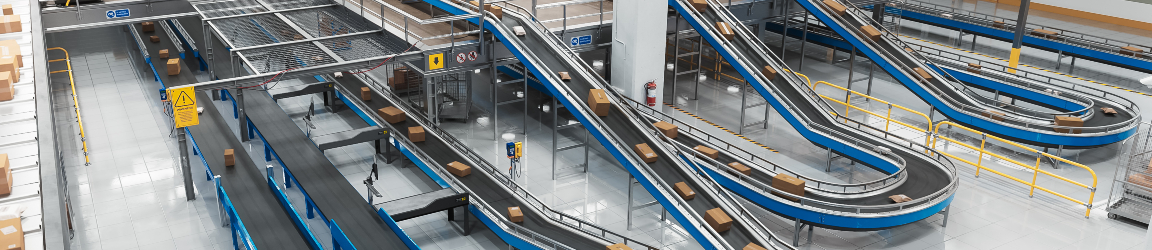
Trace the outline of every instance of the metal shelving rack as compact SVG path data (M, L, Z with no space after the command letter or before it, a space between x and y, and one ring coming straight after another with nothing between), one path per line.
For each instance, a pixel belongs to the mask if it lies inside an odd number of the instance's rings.
M1141 123L1137 132L1124 146L1112 188L1108 205L1106 208L1109 218L1117 219L1123 217L1144 223L1148 223L1152 214L1152 168L1149 167L1152 163L1152 123Z

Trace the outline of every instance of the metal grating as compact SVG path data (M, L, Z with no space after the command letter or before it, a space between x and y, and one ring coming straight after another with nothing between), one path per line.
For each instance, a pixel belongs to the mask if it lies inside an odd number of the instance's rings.
M353 60L369 58L399 53L409 46L401 39L389 34L373 33L373 34L353 36L344 38L336 38L326 40L319 42L345 60Z
M327 0L303 0L285 1L281 1L267 0L263 2L268 4L271 8L279 10L298 8L323 5L328 4L333 4L333 1Z
M312 43L298 43L272 47L255 49L237 52L241 57L251 64L248 66L258 73L262 73L277 72L289 69L297 69L312 66L316 66L335 63L338 62L329 56L322 50Z
M200 14L202 18L212 18L246 14L269 11L258 2L254 0L232 0L228 1L220 1L204 2L196 4L194 6Z
M305 37L297 32L293 28L278 17L273 15L260 15L249 17L208 21L215 25L221 35L234 46L239 48L305 39Z
M380 29L378 25L372 23L348 9L340 7L332 8L313 9L298 11L287 12L283 15L314 37L322 37Z

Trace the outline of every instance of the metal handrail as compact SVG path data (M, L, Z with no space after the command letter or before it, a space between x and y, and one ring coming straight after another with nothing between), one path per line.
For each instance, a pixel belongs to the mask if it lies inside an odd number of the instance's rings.
M451 146L453 150L467 158L480 169L485 171L489 176L505 186L512 193L530 202L525 203L540 211L550 219L571 228L596 236L597 232L590 231L586 226L599 230L598 234L601 239L610 242L606 237L610 235L622 239L625 244L637 244L650 249L658 249L651 246L598 226L594 224L551 208L538 198L530 193L526 189L506 176L489 162L481 157L469 147L447 132L442 130L439 126L425 126L426 129ZM403 100L390 91L378 91L396 105L404 106L406 110L413 110L406 102L396 100ZM374 84L375 88L382 90L386 88L370 76L364 76L357 74L358 77ZM430 156L419 150L414 150L419 156L427 162L436 163ZM433 124L423 116L410 116L419 123L423 125ZM409 148L417 148L409 140L396 139ZM533 237L540 237L551 243L555 241L527 230L529 229L522 229L537 235L529 235ZM451 176L440 167L435 167L434 169L443 176ZM452 187L468 188L459 182L456 178L451 177L456 184ZM483 203L486 210L490 210L495 215L501 214L488 207L487 203ZM560 243L556 242L552 245L564 246ZM512 225L520 226L510 222L506 222ZM483 201L478 197L473 198L478 200ZM381 124L389 124L385 122ZM574 221L575 225L570 221Z
M978 177L981 169L995 173L1004 177L1030 186L1029 197L1033 196L1035 190L1038 189L1060 197L1086 206L1085 218L1090 214L1097 184L1097 176L1091 168L1085 165L1021 145L1020 144L991 135L947 121L942 121L936 127L931 147L936 148L936 138L941 138L949 142L957 144L980 152L979 158L975 164L971 162L950 154L942 152L940 153L953 158L977 167L976 177ZM1091 186L1060 176L1039 168L1039 166L1044 156L1051 159L1081 168L1087 170L1092 176L1092 184ZM1047 175L1089 190L1091 194L1087 201L1081 201L1042 187L1036 186L1036 179L1039 173L1043 173ZM985 148L988 138L1011 145L1037 155L1035 165L1025 164L1015 160L989 152ZM1029 169L1033 171L1033 177L1030 183L981 165L985 154ZM939 133L940 128L944 125L960 128L970 132L979 134L983 137L980 147L972 146L955 139L949 138Z
M591 126L590 131L598 131L604 135L606 147L612 147L617 149L627 162L620 162L624 164L629 164L635 166L644 166L645 164L640 161L635 154L629 154L626 146L620 142L624 141L612 131L596 116L589 113L590 108L578 97L573 95L573 91L566 84L557 84L561 82L555 74L544 74L540 77L547 81L541 81L552 85L559 90L556 94L563 96L563 98L571 101L573 105L581 105L585 107L569 109L575 113L579 113L589 121L585 126ZM661 191L661 195L668 198L674 208L682 213L687 214L692 218L704 218L698 214L682 199L678 195L673 195L674 191L651 169L644 167L636 167L646 179L657 183L656 187ZM715 249L730 249L726 242L718 240L723 238L714 229L698 220L690 220L695 230L707 232L706 237L710 237L709 241ZM555 44L563 44L560 39L538 22L528 22L528 27L534 29L535 33L544 34L546 39L551 38L553 42L545 42L555 51L559 51L575 54L569 48L563 47L556 48ZM507 39L508 44L521 51L528 61L526 64L531 64L542 69L541 72L550 72L537 56L526 49L524 44L519 39ZM503 34L512 34L502 25L492 25ZM523 18L530 20L538 20L529 13L521 13L517 12L507 12L512 15L527 14L530 18ZM500 2L506 6L516 6L508 2ZM585 64L576 64L587 69L592 69ZM611 100L614 96L608 95ZM494 16L489 16L495 20ZM690 225L681 225L687 227Z
M674 125L678 124L684 127L680 132L700 136L704 136L704 141L711 143L723 143L722 148L729 152L733 155L753 164L749 166L765 172L777 174L783 171L790 175L804 180L808 183L815 183L815 186L806 186L806 187L833 194L859 194L866 193L888 187L896 183L906 176L904 169L880 179L862 183L849 184L830 182L810 177L780 166L756 154L747 151L742 148L721 139L663 112L653 109L644 104L630 98L626 99L634 105L636 109L650 111L641 113L656 120L668 121ZM849 188L860 188L859 191L848 191ZM825 187L825 186L839 187L838 190ZM658 115L663 118L655 118ZM771 168L767 168L765 164Z
M821 94L819 95L825 99L830 100L847 107L842 115L846 116L850 107L881 118L886 119L885 130L887 131L889 127L889 123L893 122L919 131L926 134L932 127L933 122L928 116L920 112L898 105L852 90L833 84L823 81L816 81L812 87L814 90L818 85L822 84L836 88L850 93L845 101L841 101L832 97L826 96ZM888 113L886 116L882 116L871 111L851 105L851 94L858 95L867 99L879 102L888 105ZM891 112L893 107L904 110L922 117L926 120L928 127L926 130L891 118ZM925 137L925 146L929 143L929 138Z
M1069 30L1054 27L1031 23L1025 23L1025 29L1030 30L1041 29L1046 30L1059 31L1057 35L1064 39L1074 39L1081 43L1073 45L1084 46L1094 50L1107 52L1128 57L1144 60L1149 60L1147 56L1152 55L1152 46L1144 45L1076 32ZM923 12L930 11L935 13L925 13L939 16L940 12L947 12L954 16L952 19L975 25L990 27L996 29L1014 30L1018 22L1014 19L1005 18L961 9L952 7L917 1L904 1L905 6L911 7L915 11ZM1144 51L1140 52L1121 50L1126 46L1141 47ZM1046 36L1034 36L1031 32L1027 32L1026 35L1044 39L1060 41L1060 39L1053 39ZM999 21L1004 22L1004 28L996 27L994 21ZM1131 54L1119 53L1119 51L1124 51Z
M86 134L84 128L80 110L80 104L78 101L78 97L76 90L73 72L69 53L66 49L59 47L47 48L47 50L59 50L64 52L65 56L63 59L55 59L47 61L50 63L52 62L65 61L67 66L66 70L49 71L49 74L67 72L69 79L72 99L74 104L74 112L76 115L77 122L80 132L80 140L82 144L82 149L84 153L85 165L90 165L90 162L88 148L86 141Z
M969 105L959 101L946 94L939 95L942 91L933 84L923 84L929 81L917 74L913 74L911 66L901 63L893 63L907 76L911 77L920 86L933 90L931 94L943 100L945 104L955 109L959 112L967 114L974 118L983 119L1009 127L1019 128L1045 134L1059 134L1065 136L1083 137L1119 133L1128 125L1120 124L1093 128L1093 130L1104 130L1097 132L1087 132L1080 134L1066 134L1054 132L1054 128L1067 129L1073 128L1085 129L1081 127L1072 127L1060 126L1049 123L1039 124L1015 117L1003 117L1008 120L1024 124L1020 125L996 120L982 115L987 109L999 109L995 107L988 107L982 108ZM869 18L860 18L860 16L869 16L861 8L852 3L847 3L848 11L857 22L872 26L881 31L881 38L899 48L911 48L892 32L888 31L882 24ZM859 39L867 46L886 60L893 62L895 57L892 53L886 50L873 48L879 46L879 42L868 39ZM925 68L936 67L928 58L914 52L909 52L905 54L918 63L923 64ZM961 82L945 72L936 72L946 78L945 84L957 89L956 84ZM855 34L864 34L859 28L852 25L841 25L842 27L851 31ZM846 17L835 15L828 15L840 23L848 23ZM960 98L971 98L967 94L962 94ZM820 1L817 6L825 6Z

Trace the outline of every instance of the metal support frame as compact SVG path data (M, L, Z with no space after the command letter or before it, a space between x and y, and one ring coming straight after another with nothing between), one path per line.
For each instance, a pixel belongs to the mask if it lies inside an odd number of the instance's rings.
M804 227L807 226L808 228L808 235L807 244L812 244L812 236L814 227L812 225L804 223L799 220L795 220L795 229L794 233L793 246L799 246L799 242L800 234Z
M195 190L190 165L188 151L188 145L186 132L184 128L177 128L177 135L180 153L180 158L181 170L183 173L183 179L187 200L195 200Z
M565 169L579 167L584 167L582 172L587 173L588 169L589 148L588 143L589 143L588 136L590 133L585 129L581 129L584 133L584 137L582 141L575 144L562 147L558 146L558 135L560 131L566 128L579 127L583 128L582 123L566 124L559 124L559 115L560 105L556 98L552 98L552 119L553 123L552 126L553 130L552 137L552 179L557 180L557 171ZM577 148L584 148L584 161L583 163L561 168L557 168L557 159L561 157L557 153Z
M634 204L634 185L639 184L635 177L629 174L628 195L627 222L626 229L631 231L632 227L633 217L633 212L640 209L659 204L659 201L654 201L643 204L637 205ZM660 220L663 221L667 220L667 209L662 207Z

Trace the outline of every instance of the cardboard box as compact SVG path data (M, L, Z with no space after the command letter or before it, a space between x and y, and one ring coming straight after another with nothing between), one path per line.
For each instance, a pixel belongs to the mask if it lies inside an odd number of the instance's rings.
M903 194L898 194L896 195L889 196L889 197L893 202L898 203L913 201L911 200L913 199Z
M1041 29L1035 29L1032 31L1032 35L1046 38L1053 39L1058 37L1058 33L1054 31L1047 30Z
M393 124L406 121L406 116L403 111L393 106L390 106L377 110L377 114L383 118L387 122Z
M19 57L11 56L0 56L0 72L7 72L11 73L12 82L14 83L19 82L19 63L17 59Z
M1005 119L1006 115L1005 113L996 111L994 110L986 110L981 114L986 117L999 121L1003 121Z
M1055 120L1055 125L1059 126L1070 127L1083 127L1083 120L1077 117L1065 116L1056 116L1054 120ZM1069 133L1078 134L1083 131L1080 129L1054 128L1055 131L1059 133Z
M0 195L7 195L11 193L13 181L12 180L11 167L9 159L7 154L0 154L0 174L3 174L0 177Z
M7 177L8 174L11 168L10 163L8 156L8 154L0 154L0 173L4 174L4 176L0 176L0 178Z
M566 81L572 80L571 79L571 77L569 73L567 72L559 72L557 73L561 80Z
M7 72L0 71L0 89L4 89L11 88L14 83L11 78L11 73Z
M372 93L369 87L362 87L361 90L361 97L363 101L371 101L372 95Z
M446 165L449 172L458 177L464 177L469 175L471 171L471 167L457 161L454 161Z
M674 189L676 192L682 199L687 200L691 200L695 197L696 193L684 182L679 182L674 184Z
M805 181L790 175L780 173L773 177L771 185L775 189L795 195L800 196L804 196L805 192L804 188L805 186ZM774 190L773 194L793 201L797 201L800 199L780 194Z
M636 144L634 147L634 151L647 163L652 163L657 160L658 156L645 142L641 144Z
M1148 178L1148 176L1143 174L1137 173L1133 174L1131 174L1127 179L1127 181L1133 184L1143 186L1148 188L1152 188L1152 178Z
M231 167L235 165L235 158L234 149L225 149L224 154L224 165L228 167Z
M1123 46L1118 52L1123 55L1126 55L1138 57L1142 57L1143 55L1143 49L1137 47L1131 46Z
M159 50L158 53L159 58L163 59L167 59L169 57L169 53L168 49L161 49L163 50Z
M13 218L6 220L0 221L0 248L7 250L20 250L25 249L24 232L21 223L21 218Z
M593 112L598 116L607 116L610 112L611 105L606 94L604 90L600 89L591 89L589 93L588 99L588 103Z
M159 36L149 36L149 40L153 43L159 43L160 41Z
M778 73L776 70L769 65L765 65L762 69L762 73L768 80L772 80L775 78Z
M155 24L152 22L143 22L141 23L142 27L142 31L145 32L154 32L155 30Z
M718 31L726 40L730 40L734 39L735 34L731 26L728 24L724 22L717 22L716 21L715 26Z
M1002 21L993 21L993 25L991 25L995 28L1003 29L1007 28L1006 25L1006 23Z
M909 53L911 53L916 52L913 49L906 47L905 46L904 50Z
M751 169L748 167L738 162L732 162L727 164L727 166L747 176L751 174Z
M398 78L396 77L388 77L388 83L390 88L395 91L411 89L419 86L417 82L409 83L406 80L406 76L402 76Z
M1101 109L1104 114L1109 115L1113 115L1117 114L1117 110L1116 112L1113 108L1109 108L1103 107Z
M678 127L667 122L662 121L654 123L654 126L659 130L666 136L670 138L676 138L678 135Z
M486 10L491 13L495 16L497 20L501 20L503 11L501 7L488 4L490 5L486 6Z
M967 71L971 72L972 73L980 74L982 69L982 65L970 63L968 63Z
M919 67L915 67L917 68L914 68L914 72L923 78L927 80L931 80L933 79L932 75L923 69Z
M749 243L749 244L742 248L742 250L767 250L767 249L758 245L754 243Z
M632 250L630 247L622 243L618 243L616 244L610 245L606 247L606 250Z
M13 99L14 99L14 89L13 84L9 84L5 86L0 86L0 101L9 101ZM6 71L5 74L7 73Z
M880 41L882 33L874 27L872 26L864 26L860 27L865 36L874 41Z
M409 139L413 142L424 142L425 140L425 131L423 127L419 126L414 126L416 127L409 127L408 129L408 133Z
M3 15L13 15L14 13L12 4L5 4L1 7Z
M515 207L508 207L508 216L510 221L516 223L518 223L523 222L524 216L521 210L518 206L513 206Z
M0 18L0 27L3 31L2 33L22 32L22 25L21 20L19 15L4 15L3 18Z
M167 72L169 76L176 75L180 74L181 68L179 64L179 59L170 59L166 62Z
M709 4L708 4L707 0L691 0L691 3L693 7L697 12L701 12L702 13L706 11Z
M846 15L847 9L848 8L834 0L824 0L823 2L827 7L838 15L842 16Z
M16 40L5 40L0 42L0 56L15 56L16 62L17 67L23 67L21 49L20 45L18 44Z
M705 220L712 228L718 232L722 232L726 231L730 229L732 223L732 219L720 208L715 208L706 211L704 217Z
M708 147L702 145L698 145L693 148L695 150L708 157L712 159L717 159L718 157L718 150L712 149Z

